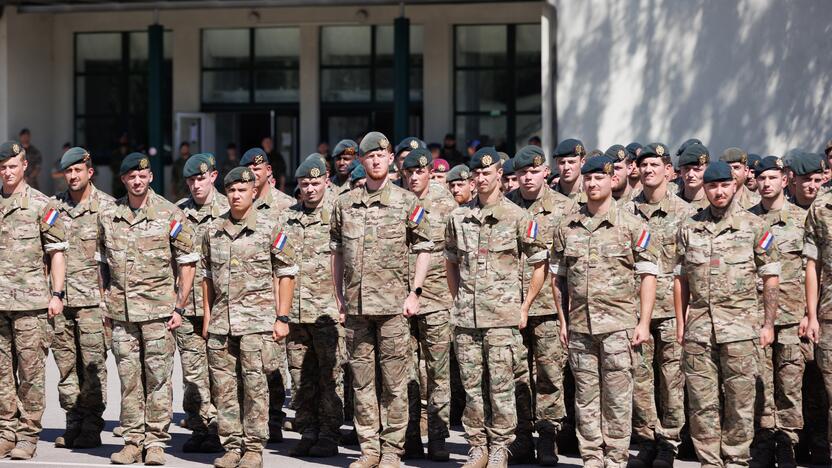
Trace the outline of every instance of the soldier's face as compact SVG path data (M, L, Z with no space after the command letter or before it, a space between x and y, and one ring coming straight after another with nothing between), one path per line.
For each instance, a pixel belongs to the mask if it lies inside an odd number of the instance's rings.
M19 155L8 159L0 164L0 177L2 177L3 187L15 187L23 178L24 173L28 163L21 154Z
M427 167L418 168L406 169L403 173L408 186L411 191L420 195L427 187L431 178L431 170Z
M796 196L802 205L806 205L814 201L823 182L823 177L821 173L814 173L812 174L795 176L796 187Z
M614 176L612 175L596 172L584 176L583 180L584 190L586 193L588 199L592 201L602 201L611 196Z
M740 162L733 162L729 164L731 168L733 177L738 187L745 184L746 179L748 175L748 170L747 165Z
M362 165L363 165L368 178L377 181L381 181L387 177L388 170L393 158L393 154L385 149L381 149L370 152L359 158Z
M745 184L746 188L747 188L752 191L757 191L758 189L758 183L756 178L751 176L749 176L746 180Z
M782 192L787 182L786 175L781 170L767 170L754 179L757 184L758 190L762 198L767 199L773 199L779 196Z
M706 196L710 204L717 208L725 208L730 204L736 191L736 183L733 181L718 181L703 184Z
M227 186L226 187L226 194L230 208L236 213L241 214L248 210L253 205L253 201L256 195L256 189L253 182L236 182Z
M125 186L129 194L138 197L144 196L147 193L149 186L153 179L153 174L150 169L143 169L141 170L133 170L121 176L121 181Z
M186 183L193 198L198 202L205 200L212 192L214 188L214 182L217 176L217 171L212 171L210 172L190 177L186 179Z
M338 157L335 161L335 167L338 174L345 177L348 175L347 170L349 165L355 158L355 154L348 154L345 152L338 156Z
M472 174L475 186L478 193L487 196L501 188L502 169L498 168L496 164L493 164L487 168L475 169Z
M625 161L616 161L613 165L614 171L612 185L612 190L616 192L624 190L627 184L629 173L629 164Z
M577 180L580 175L580 168L584 162L584 158L573 156L571 157L561 157L556 159L559 170L561 180L567 183L571 183Z
M265 186L269 178L272 174L272 172L270 164L262 163L257 164L252 164L248 166L252 171L255 176L255 183L258 190L262 190Z
M472 199L472 195L474 184L472 180L468 179L469 180L457 180L450 183L449 188L457 204L463 204L468 202Z
M87 186L94 172L94 168L87 167L86 163L78 163L67 168L63 173L65 181L69 190L75 192L83 191Z
M627 160L628 174L629 179L639 179L640 175L640 166L633 160Z
M300 197L303 202L315 205L321 201L324 197L327 185L327 180L325 176L315 177L317 178L307 177L299 179Z
M702 186L704 173L707 167L707 164L700 164L698 165L686 165L681 168L681 172L684 185L692 189L697 189Z
M511 174L513 175L508 175L501 178L502 189L504 193L508 193L518 188L519 184L516 174Z
M672 172L672 167L670 164L666 164L661 158L643 158L639 165L640 180L644 186L653 188L658 187L667 182L669 173Z
M433 180L439 183L444 184L446 183L446 177L447 173L446 172L434 171L431 175L431 180Z
M517 173L519 188L523 195L538 193L545 183L549 173L548 166L544 165L539 165L537 166L531 166L520 169Z
M402 170L402 165L404 160L411 151L409 150L403 150L402 152L398 154L395 158L395 163L398 170L400 173Z

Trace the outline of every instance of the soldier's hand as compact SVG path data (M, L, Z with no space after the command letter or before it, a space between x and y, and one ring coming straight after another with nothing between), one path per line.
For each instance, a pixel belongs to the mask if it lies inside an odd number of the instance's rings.
M568 333L567 328L565 323L560 323L559 337L562 345L565 348L569 347L568 346Z
M817 343L819 340L819 322L816 320L810 320L808 316L804 316L799 325L799 336L807 339L813 343Z
M62 313L63 309L63 303L61 299L57 297L52 296L49 302L48 307L48 317L53 318L58 315Z
M520 318L519 325L519 329L523 330L527 326L528 318L528 308L524 303L522 306L521 304Z
M632 346L638 346L648 341L650 337L649 325L645 324L638 324L635 328L632 340L631 341Z
M181 326L182 322L182 318L180 314L174 311L170 319L166 324L168 330L174 330Z
M289 325L280 321L276 320L273 326L273 337L275 341L280 341L287 337L289 333Z
M406 317L411 317L417 315L420 307L419 302L419 297L415 293L411 292L407 297L404 303L403 308L403 315Z
M676 339L677 343L681 345L684 344L684 330L685 324L677 320L676 329Z
M760 347L766 347L771 344L774 340L774 330L773 326L763 325L760 330Z

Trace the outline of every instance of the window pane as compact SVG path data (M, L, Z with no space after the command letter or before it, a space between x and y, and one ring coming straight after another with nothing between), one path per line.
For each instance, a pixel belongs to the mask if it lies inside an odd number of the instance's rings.
M202 71L202 101L208 103L236 103L249 102L249 94L248 71Z
M497 66L506 64L507 52L507 27L503 25L490 25L488 26L459 26L455 27L456 35L456 66Z
M321 28L321 65L369 65L371 52L371 26L329 26Z
M112 114L120 112L120 91L118 75L89 75L89 76L76 76L76 114Z
M147 112L148 98L148 81L146 75L129 75L129 112L132 114L143 114Z
M89 33L89 34L76 34L76 72L118 72L121 68L121 60L122 56L121 47L121 33Z
M144 32L132 32L128 34L128 40L130 63L130 70L133 72L145 72L147 69L148 53L149 48L148 39L148 33ZM172 54L171 52L172 48L171 40L173 35L168 31L163 32L163 56L166 61L170 61Z
M527 144L529 138L533 136L540 136L542 133L542 118L540 114L535 114L531 115L517 115L515 122L516 124L516 135L515 142L516 146L515 151L518 150Z
M507 107L507 102L510 97L510 91L508 83L508 72L504 70L462 70L456 72L456 105L458 111L504 111Z
M376 29L376 65L381 66L393 67L394 39L394 26L378 26ZM423 29L421 25L410 25L409 32L410 63L411 67L422 65L423 47Z
M202 55L203 67L241 68L248 66L250 50L249 29L211 29L209 30L203 30L202 39Z
M517 89L515 99L515 103L517 111L538 111L541 106L541 72L539 67L537 68L527 68L516 71L516 83Z
M272 67L298 68L299 64L299 28L259 28L254 31L255 43L255 62L257 66Z
M458 115L456 118L456 127L457 141L460 142L459 146L465 145L468 140L477 139L481 141L483 145L493 145L500 149L505 145L506 135L506 118L502 116L497 117L487 116L474 116Z
M107 157L115 147L119 131L119 126L118 119L110 117L105 118L75 118L75 144L87 148L94 156L94 161L98 164L105 163Z
M519 66L529 66L540 65L541 47L541 41L540 24L533 25L516 25L516 64Z
M342 116L328 116L327 121L329 142L333 142L348 138L358 141L369 129L370 124L368 115L344 115Z
M370 101L370 73L369 69L321 69L321 100L327 102L349 102Z
M388 102L393 100L394 87L393 69L389 68L376 69L376 79L375 83L376 93L376 100L381 101ZM420 102L423 98L422 68L415 68L411 67L410 72L410 102Z
M297 102L299 99L299 72L295 69L285 69L283 70L257 71L255 74L255 102Z

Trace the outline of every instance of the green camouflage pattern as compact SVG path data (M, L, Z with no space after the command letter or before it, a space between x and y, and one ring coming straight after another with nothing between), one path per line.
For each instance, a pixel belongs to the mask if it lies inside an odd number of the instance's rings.
M185 413L187 426L192 432L199 434L216 433L216 409L212 403L207 355L206 340L202 337L203 317L201 316L189 315L184 316L180 327L174 330L174 336L181 361L183 384L183 391L182 408Z
M806 363L801 348L801 342L798 332L798 324L775 326L775 341L772 345L761 350L759 371L763 381L764 403L762 414L757 421L760 427L773 430L784 435L795 445L799 442L799 432L804 428L802 387Z

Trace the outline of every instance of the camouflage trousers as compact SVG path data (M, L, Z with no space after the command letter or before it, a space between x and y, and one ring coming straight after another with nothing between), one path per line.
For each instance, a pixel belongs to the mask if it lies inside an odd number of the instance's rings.
M623 467L627 465L631 431L634 353L630 343L631 333L628 329L599 335L570 332L568 344L569 361L575 383L575 415L580 454L585 467Z
M164 447L171 438L168 431L172 413L172 375L175 346L173 335L166 327L166 319L157 319L144 322L126 322L113 320L113 352L116 360L121 386L121 413L120 422L123 429L123 437L127 445L150 447Z
M754 413L758 363L757 344L752 340L715 344L712 336L710 344L686 341L683 346L683 366L688 390L690 433L697 456L703 467L730 467L747 466L750 458L750 447L754 433Z
M9 441L24 441L37 442L42 428L41 421L45 404L45 362L48 345L48 330L46 324L46 310L35 310L31 311L0 311L0 437Z
M186 415L187 427L195 433L216 433L216 409L211 400L210 382L207 359L206 341L202 336L203 317L195 316L182 316L182 325L174 333L181 360L184 391L182 405Z
M565 416L565 410L563 394L563 373L565 362L565 354L559 336L559 323L555 315L529 317L526 328L522 329L522 341L518 347L520 353L517 357L518 364L515 374L515 388L518 419L517 434L531 436L533 425L539 434L555 437L560 430L562 420ZM534 403L531 402L534 394Z
M455 348L460 370L460 375L466 394L466 405L461 418L469 445L486 447L490 443L492 447L508 447L514 439L514 435L517 424L514 377L515 373L517 345L519 338L519 330L515 328L498 328L476 329L456 327L454 332Z
M207 343L212 395L217 407L217 427L220 440L226 451L241 451L262 452L269 435L269 391L267 377L278 370L274 367L277 362L276 356L279 343L274 340L271 332L235 336L211 334Z
M827 396L827 401L832 401L832 321L823 320L820 324L820 340L815 349L815 360L822 376ZM832 452L832 426L832 404L827 405L827 442L830 448L830 452Z
M270 429L275 428L281 428L286 415L283 409L286 397L286 389L285 384L290 380L287 374L287 365L286 344L285 339L275 343L272 357L273 361L267 367L272 370L267 374L267 382L269 390L269 418L268 425Z
M409 326L406 318L400 314L372 316L347 315L346 328L354 403L354 423L363 455L378 455L384 453L403 454L408 415L407 408L407 383L412 365ZM381 394L379 399L376 390L377 355L381 375Z
M634 369L633 416L633 432L643 441L664 441L677 448L681 442L680 433L685 423L684 392L685 381L681 363L682 347L676 340L676 318L652 319L650 340L636 349L636 364ZM659 371L659 385L656 393L654 369L654 362Z
M420 429L422 393L426 398L428 437L430 441L449 438L450 396L450 362L452 331L449 311L442 310L410 318L416 329L417 345L417 355L424 363L427 382L420 382L420 363L415 361L411 374L411 382L422 389L409 397L409 410L408 435L421 437Z
M290 323L288 340L286 345L289 369L293 384L292 400L296 409L295 424L296 429L302 436L313 439L326 438L338 442L340 435L339 429L343 421L343 364L346 352L344 332L342 326L331 320L320 323L306 324Z
M763 410L758 424L761 429L784 434L793 444L798 444L798 433L803 427L802 398L802 382L806 365L798 332L798 324L775 327L775 341L770 347L759 348L760 358L760 373L763 385Z
M107 386L107 373L106 362L111 330L105 328L101 310L97 306L86 308L65 308L63 314L56 316L53 321L54 332L51 349L59 374L58 390L60 407L66 411L66 428L97 433L103 431L104 423L102 416L106 406Z

